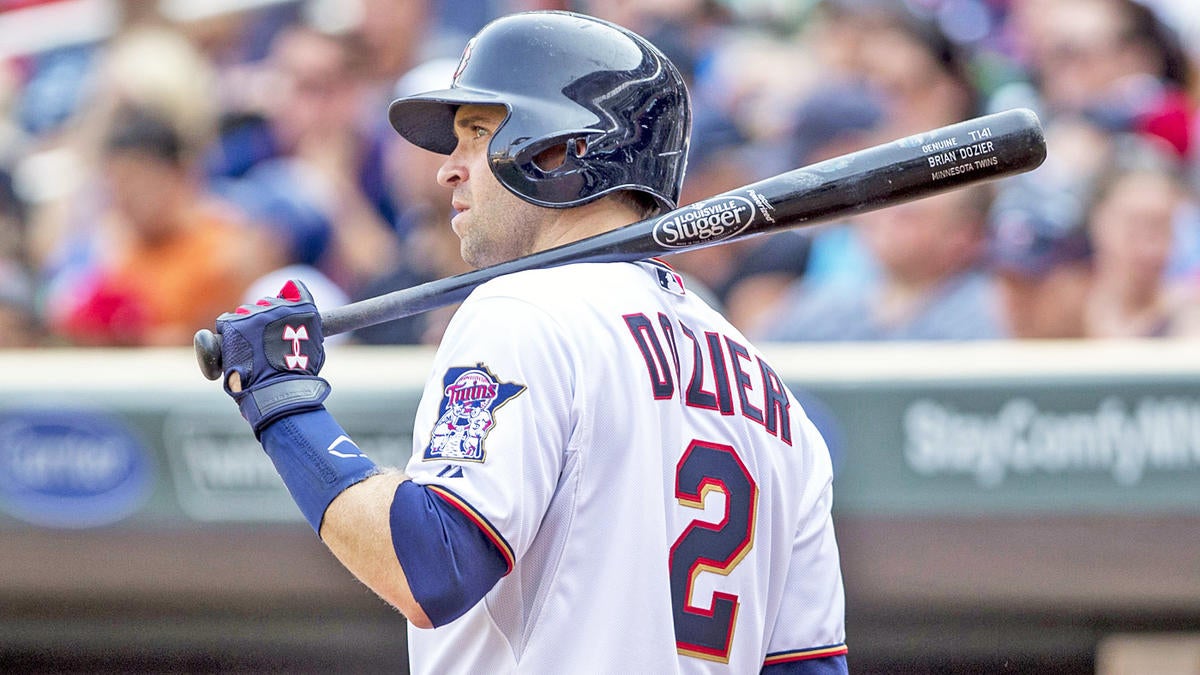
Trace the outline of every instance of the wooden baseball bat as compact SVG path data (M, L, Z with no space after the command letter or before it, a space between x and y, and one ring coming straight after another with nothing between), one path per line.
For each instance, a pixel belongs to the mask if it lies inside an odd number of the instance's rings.
M323 311L321 319L325 335L337 334L462 301L477 286L496 277L520 271L583 262L626 262L691 250L775 232L814 225L938 194L949 190L1030 171L1042 163L1046 155L1044 133L1036 114L1027 109L1014 109L975 118L801 167L615 230L496 265L437 280ZM214 380L222 375L220 338L210 330L200 330L193 341L202 374Z

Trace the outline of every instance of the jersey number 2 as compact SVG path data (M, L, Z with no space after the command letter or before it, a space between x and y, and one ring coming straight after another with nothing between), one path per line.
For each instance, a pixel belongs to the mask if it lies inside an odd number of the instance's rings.
M703 509L707 495L714 490L725 495L725 516L718 524L693 519L671 547L669 565L675 634L678 653L721 662L728 661L739 604L737 595L717 591L707 598L693 598L696 581L703 571L727 576L753 547L758 493L758 487L734 449L730 446L695 440L688 447L677 465L675 495L680 504L690 507Z

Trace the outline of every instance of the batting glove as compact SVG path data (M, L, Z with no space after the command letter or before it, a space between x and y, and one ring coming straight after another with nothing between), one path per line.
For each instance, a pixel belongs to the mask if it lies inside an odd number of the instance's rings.
M242 415L250 424L257 439L267 426L280 418L302 412L323 409L323 402L330 392L329 383L317 376L324 362L323 337L319 313L307 288L299 280L288 280L277 297L260 299L254 305L242 305L232 312L221 314L216 321L216 332L222 336L222 362L224 366L224 389L237 403ZM231 377L235 372L240 380L240 388L231 388Z

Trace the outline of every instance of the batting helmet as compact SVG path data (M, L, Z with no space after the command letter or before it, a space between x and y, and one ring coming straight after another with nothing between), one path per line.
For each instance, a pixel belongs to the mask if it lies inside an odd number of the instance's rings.
M546 207L563 208L581 205L618 190L634 190L650 195L662 210L676 207L684 174L691 127L690 103L683 79L674 65L645 38L614 24L569 11L520 12L490 22L468 43L449 88L400 98L389 106L389 121L402 136L422 148L449 155L457 145L452 126L456 109L462 104L502 104L509 112L489 142L489 165L501 184L527 202ZM539 166L536 160L544 150L566 148L566 162L552 169Z

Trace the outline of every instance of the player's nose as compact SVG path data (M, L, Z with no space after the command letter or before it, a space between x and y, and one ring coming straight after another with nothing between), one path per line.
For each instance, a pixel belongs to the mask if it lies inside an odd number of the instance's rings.
M444 187L452 188L465 181L468 177L467 166L460 151L457 147L450 155L448 155L439 168L437 174L437 180L438 184Z

